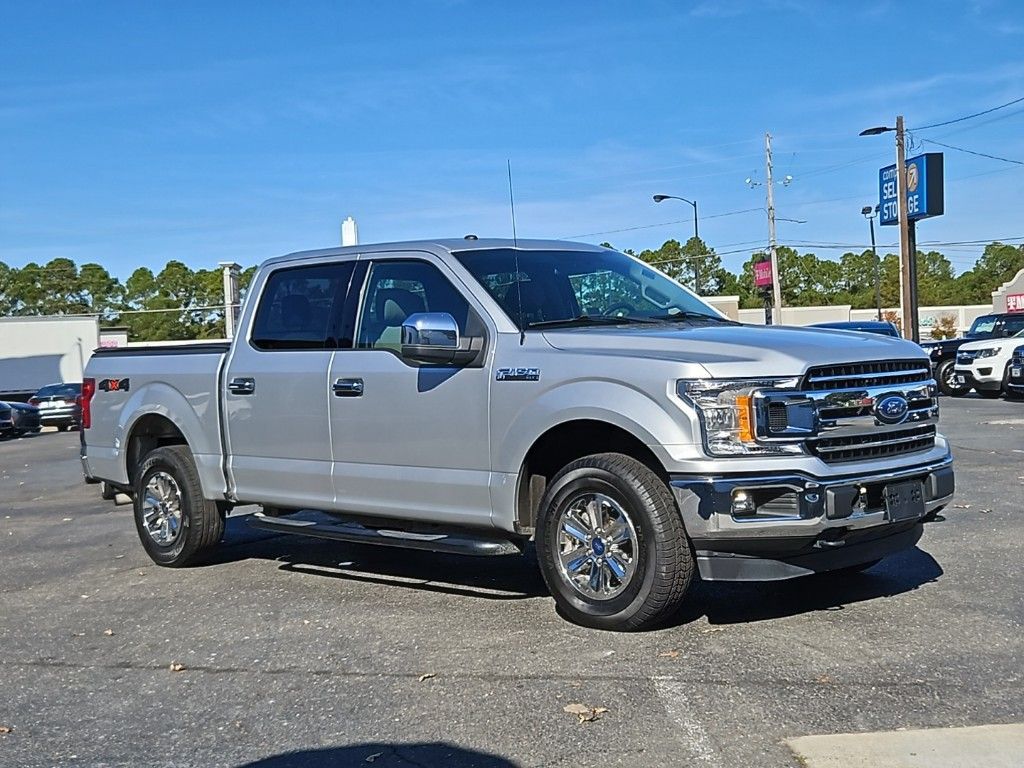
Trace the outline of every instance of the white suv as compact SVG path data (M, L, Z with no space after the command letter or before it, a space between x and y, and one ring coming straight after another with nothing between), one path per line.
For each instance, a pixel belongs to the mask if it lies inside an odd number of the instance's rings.
M1012 337L988 339L962 344L957 351L954 373L957 378L957 382L973 388L983 397L995 398L1001 395L1005 387L1009 363L1014 351L1024 338L1024 330Z

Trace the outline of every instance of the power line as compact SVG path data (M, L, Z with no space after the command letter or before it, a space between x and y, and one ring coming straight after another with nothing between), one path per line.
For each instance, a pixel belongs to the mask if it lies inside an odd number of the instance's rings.
M954 119L937 123L916 127L911 130L924 130L953 124L976 118L1018 103L1024 102L1024 96L1018 98L1000 105L975 113Z
M1008 163L1024 166L1024 161L1016 160L997 156L985 153L974 151L937 141L924 138L921 142L936 145L957 151L973 155L996 160Z
M572 239L581 238L632 231L682 224L688 224L692 222L692 219L685 219L646 225L640 225L605 231L563 236L566 239ZM764 210L759 207L757 208L750 208L716 214L702 216L697 220L702 221Z

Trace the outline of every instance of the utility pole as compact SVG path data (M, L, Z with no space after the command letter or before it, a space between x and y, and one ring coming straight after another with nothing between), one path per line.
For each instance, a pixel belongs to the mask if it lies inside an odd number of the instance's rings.
M917 342L919 338L916 297L916 246L912 223L910 222L907 207L908 186L906 162L904 120L902 115L897 115L896 122L898 200L901 257L900 292L903 337Z
M776 236L776 227L773 189L771 135L766 132L765 137L766 161L766 180L767 208L769 231L769 248L772 274L773 296L772 323L778 325L781 321L781 291L779 276Z
M219 262L223 273L224 306L225 312L225 334L228 339L232 339L235 334L240 300L239 279L241 266L234 262Z

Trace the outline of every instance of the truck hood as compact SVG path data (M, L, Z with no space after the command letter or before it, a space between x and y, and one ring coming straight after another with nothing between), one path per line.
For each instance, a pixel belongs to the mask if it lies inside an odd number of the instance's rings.
M912 342L875 334L782 326L728 325L724 326L632 326L615 328L595 327L544 331L545 340L557 349L582 353L670 360L703 366L712 378L738 378L758 376L797 376L814 366L876 360L927 358L922 348Z

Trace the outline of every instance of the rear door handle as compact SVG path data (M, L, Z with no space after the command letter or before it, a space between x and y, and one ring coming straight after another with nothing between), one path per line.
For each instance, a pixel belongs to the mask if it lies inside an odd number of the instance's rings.
M332 387L335 396L340 397L358 397L362 396L364 389L364 381L360 378L348 378L346 379L339 379L335 381Z
M228 389L230 393L238 395L249 395L255 392L256 383L254 378L248 377L237 377L230 380L228 384Z

